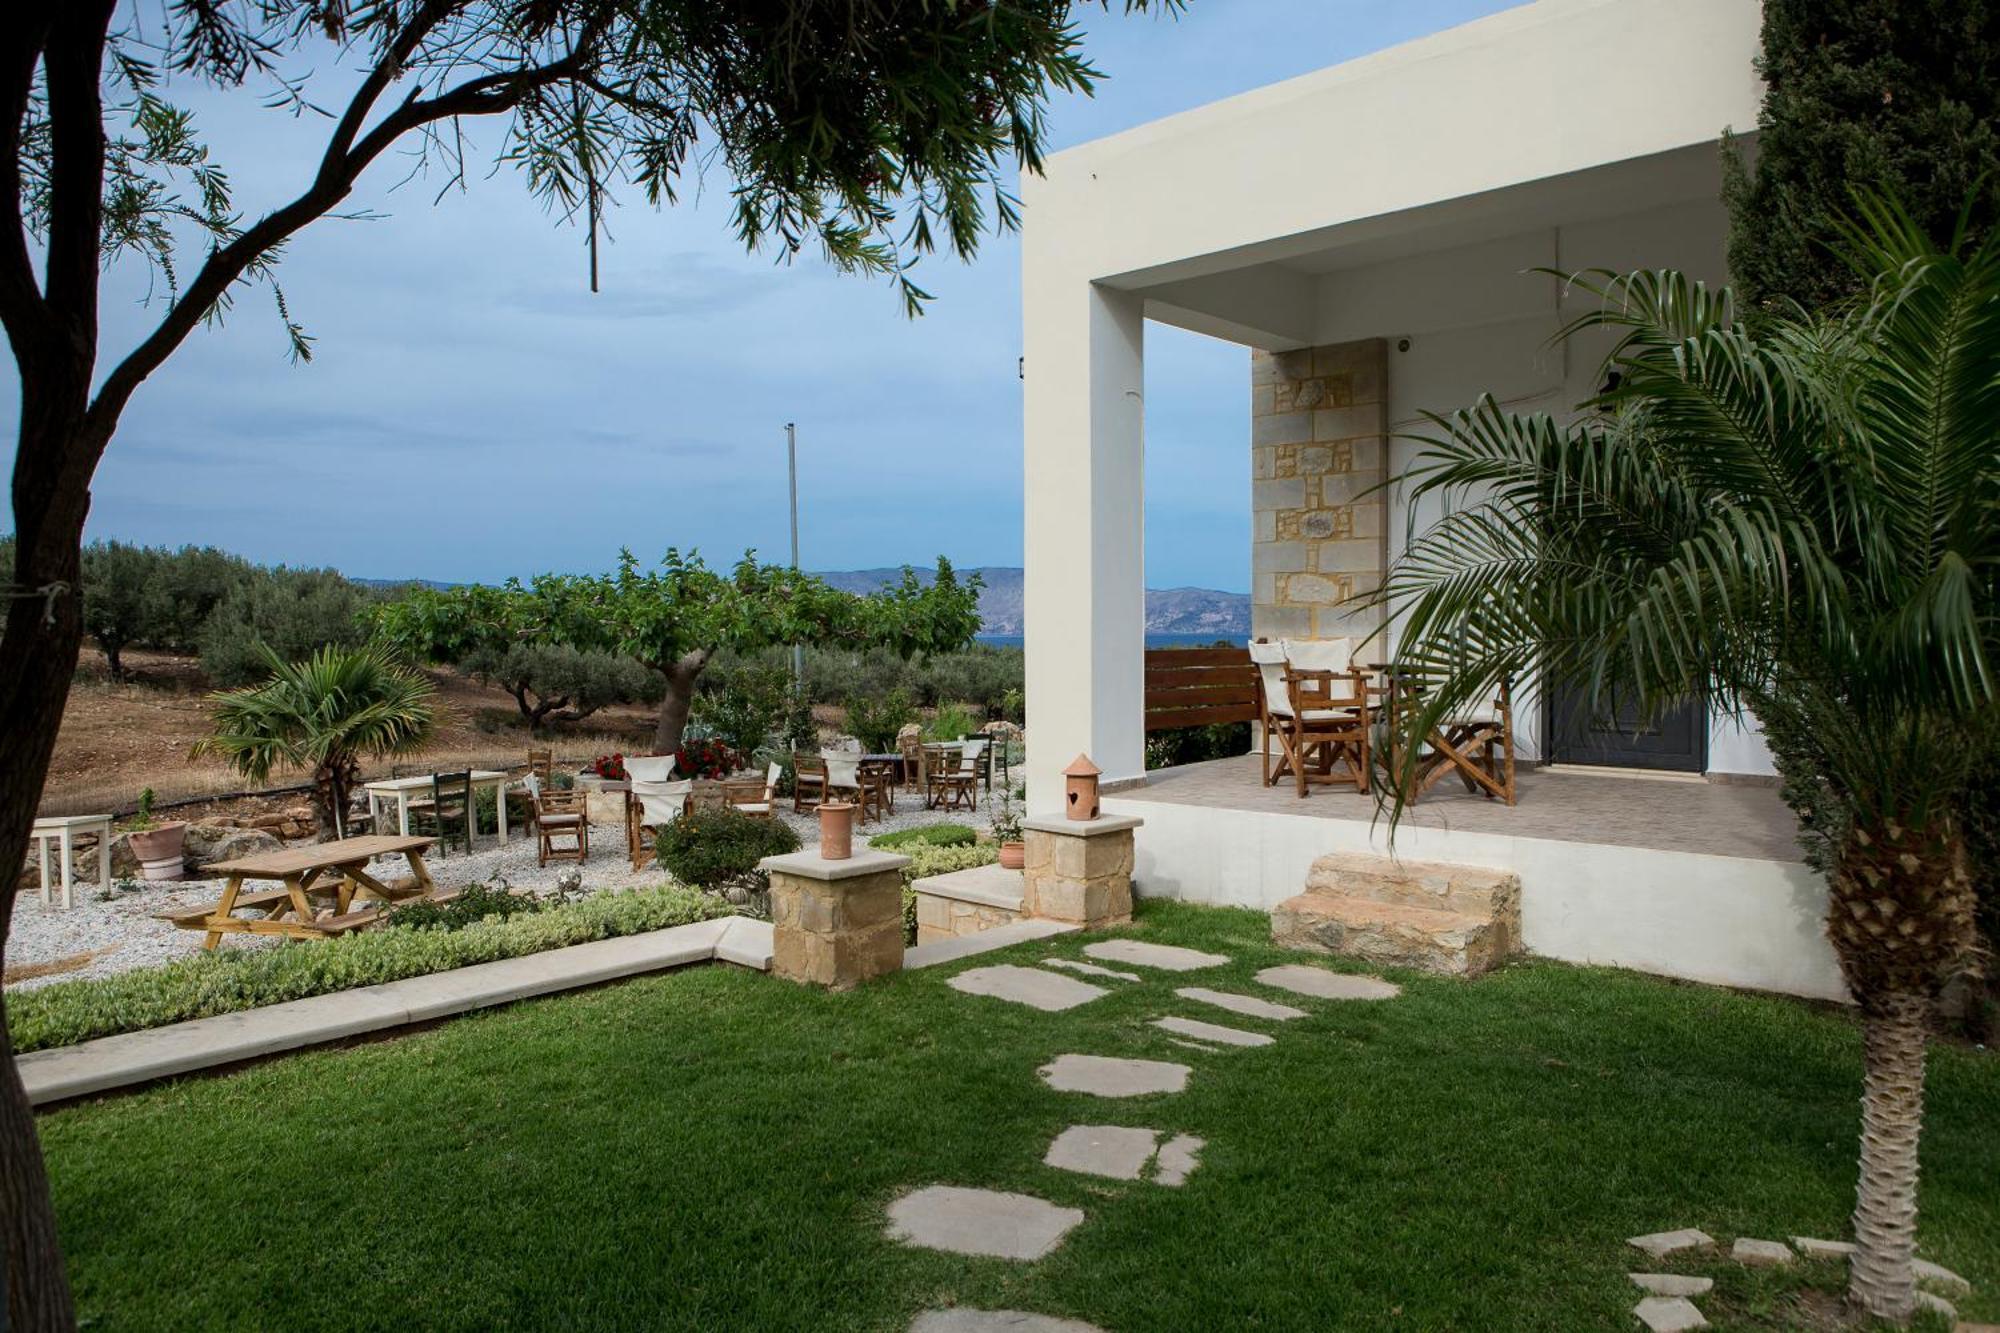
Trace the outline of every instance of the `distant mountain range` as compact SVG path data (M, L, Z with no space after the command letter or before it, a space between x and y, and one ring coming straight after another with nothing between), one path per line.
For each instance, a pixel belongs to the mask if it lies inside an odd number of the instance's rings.
M1243 637L1250 631L1250 599L1248 595L1201 588L1183 587L1146 590L1145 627L1148 634L1213 634L1219 637ZM983 579L979 605L983 635L1015 637L1024 633L1023 569L1016 567L988 567L956 570L961 579L976 573ZM818 576L841 590L864 594L900 580L900 567L847 571L818 571ZM921 580L928 583L932 571L921 567L916 570Z
M1250 596L1192 586L1146 590L1146 633L1154 634L1214 635L1218 637L1244 637L1250 630ZM1024 633L1023 569L1016 567L988 567L956 570L962 580L975 573L983 579L979 605L984 636L1018 636ZM866 594L901 580L901 567L817 572L828 584L847 592ZM359 583L374 586L400 586L413 583L440 589L456 585L429 580L355 579ZM918 578L927 585L933 574L929 568L917 567Z

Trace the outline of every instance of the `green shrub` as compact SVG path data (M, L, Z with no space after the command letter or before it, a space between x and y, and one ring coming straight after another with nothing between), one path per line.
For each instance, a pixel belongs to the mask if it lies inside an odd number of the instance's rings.
M369 638L362 614L374 600L368 590L331 570L293 569L281 566L257 573L229 591L214 608L201 634L201 663L213 684L226 688L259 682L269 675L269 666L258 645L266 645L284 662L300 661L323 647L358 648Z
M515 698L518 715L534 729L548 722L579 722L609 705L636 702L656 705L665 690L665 676L622 654L583 650L556 643L515 643L500 651L489 645L476 646L455 663L463 671L481 681L499 686Z
M871 838L868 845L877 850L898 850L921 846L945 847L970 846L978 840L974 829L960 824L942 823L885 833Z
M912 721L915 715L907 695L900 689L893 689L882 695L852 693L847 696L846 710L848 730L859 740L866 751L874 753L894 752L901 728Z
M998 858L998 846L993 844L939 846L919 843L906 846L905 853L911 859L902 872L902 900L906 945L914 944L917 931L914 880L995 863ZM871 846L880 846L879 841L871 842Z
M728 808L694 810L660 829L655 839L659 863L680 882L704 888L716 888L754 872L760 859L799 850L799 836L780 819L758 817Z
M694 719L739 753L752 757L762 751L784 723L790 687L789 674L783 669L757 663L745 663L729 671L715 688L700 688L694 706Z
M426 898L411 901L392 909L390 925L415 929L459 930L483 920L533 914L556 904L556 899L543 899L511 892L507 888L475 883L466 887L457 897L442 903Z
M729 907L712 897L675 884L627 893L607 893L525 915L479 921L458 930L413 929L395 926L326 941L292 941L267 950L225 950L102 978L69 981L7 996L8 1021L16 1051L24 1052L448 970L612 937L636 934L730 914Z
M942 654L925 659L917 665L924 701L940 707L954 702L969 705L979 716L979 721L1011 715L1008 710L1010 692L1018 696L1024 685L1024 656L1020 647L1006 648L980 644L956 653Z
M948 741L977 736L984 720L976 717L966 707L954 703L941 707L925 727L925 738L935 741Z
M1253 732L1250 723L1215 723L1207 726L1168 729L1150 734L1145 742L1146 768L1152 770L1242 755L1250 752Z

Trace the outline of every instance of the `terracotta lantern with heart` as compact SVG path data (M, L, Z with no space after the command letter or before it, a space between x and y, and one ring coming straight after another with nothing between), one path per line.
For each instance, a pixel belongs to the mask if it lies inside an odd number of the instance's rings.
M1066 817L1072 820L1095 820L1099 815L1099 780L1101 771L1085 754L1080 754L1064 771L1066 794Z

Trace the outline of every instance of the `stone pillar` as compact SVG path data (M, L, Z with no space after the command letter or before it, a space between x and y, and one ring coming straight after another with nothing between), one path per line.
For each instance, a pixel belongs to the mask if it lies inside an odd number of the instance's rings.
M1364 636L1381 624L1381 613L1340 608L1344 598L1379 589L1387 567L1386 493L1363 494L1383 482L1387 463L1386 342L1380 338L1280 353L1252 353L1253 637L1319 637Z
M794 980L843 990L902 967L904 938L900 874L910 858L863 849L844 860L824 860L815 848L763 859L759 867L770 874L773 933L772 973Z
M1026 917L1077 923L1088 929L1129 922L1132 911L1131 874L1133 866L1134 832L1144 821L1134 816L1104 815L1092 821L1070 820L1062 816L1029 818L1023 821L1025 848L1022 913Z

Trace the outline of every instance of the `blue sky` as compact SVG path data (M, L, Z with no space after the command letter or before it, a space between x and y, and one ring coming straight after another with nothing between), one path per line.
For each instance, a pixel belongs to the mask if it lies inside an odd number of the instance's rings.
M137 395L96 477L90 537L218 545L261 561L333 566L358 576L480 580L607 567L624 544L647 558L674 544L725 562L749 545L775 560L787 554L783 423L799 423L803 563L815 569L925 563L941 552L962 565L1020 563L1021 519L1018 246L1011 236L989 237L974 265L933 258L918 277L938 298L921 320L906 320L890 285L742 252L728 231L723 181L661 213L634 197L610 215L600 294L588 293L582 232L553 224L508 169L432 206L434 188L387 161L365 179L352 205L388 215L377 222L317 222L285 255L280 276L292 309L316 340L312 364L291 366L267 294L248 292L222 328L198 333ZM1108 76L1095 99L1067 99L1052 108L1052 144L1062 148L1509 7L1508 0L1195 0L1179 22L1088 13L1088 51ZM1245 350L1154 325L1148 329L1148 585L1247 589L1249 534ZM255 97L177 86L248 208L273 202L302 179L325 124L262 108ZM148 327L145 273L129 264L107 279L102 360L109 364ZM0 404L11 420L19 391L8 360Z

